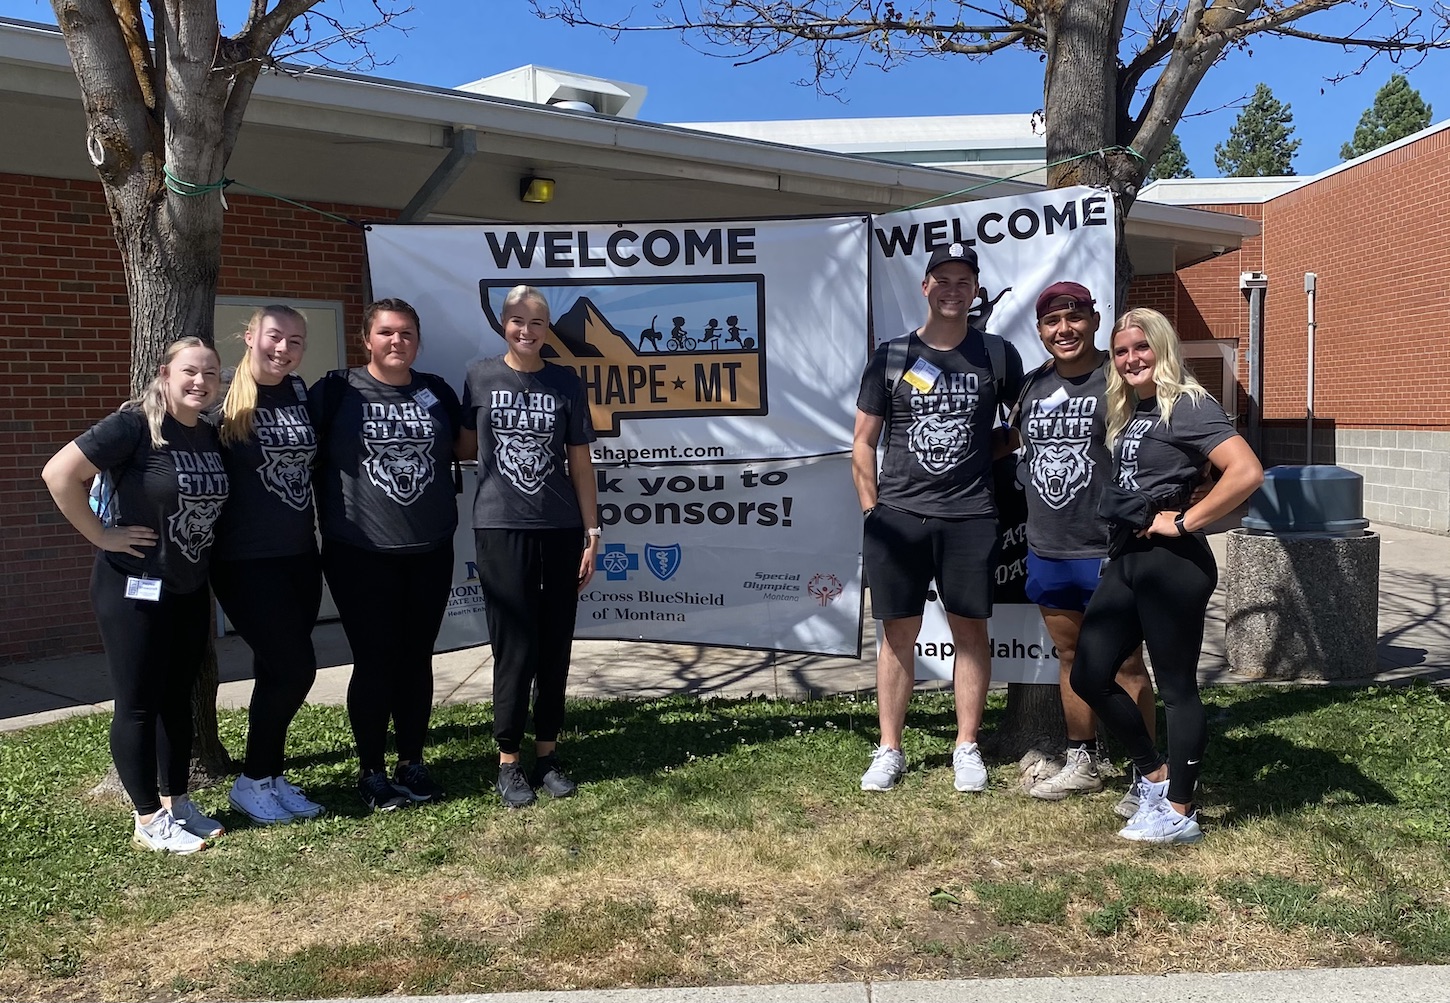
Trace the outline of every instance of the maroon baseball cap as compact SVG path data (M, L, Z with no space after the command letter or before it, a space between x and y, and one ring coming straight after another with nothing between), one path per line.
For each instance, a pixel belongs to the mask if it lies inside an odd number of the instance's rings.
M1036 303L1036 316L1039 321L1047 314L1058 310L1069 309L1077 309L1092 310L1096 302L1087 288L1078 283L1069 281L1060 281L1049 286L1039 296Z

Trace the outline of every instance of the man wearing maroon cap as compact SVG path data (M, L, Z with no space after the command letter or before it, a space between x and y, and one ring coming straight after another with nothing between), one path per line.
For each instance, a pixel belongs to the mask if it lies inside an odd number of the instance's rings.
M1036 299L1037 332L1051 358L1026 378L1021 395L1009 419L1022 440L1026 481L1028 555L1026 594L1038 607L1060 658L1060 685L1068 742L1063 768L1030 788L1031 795L1048 801L1101 790L1094 714L1072 689L1069 680L1084 610L1099 581L1107 554L1108 525L1097 513L1099 499L1112 474L1111 454L1105 441L1107 352L1097 349L1094 338L1101 322L1091 292L1077 282L1063 281L1048 286ZM1118 681L1137 703L1152 735L1155 721L1153 692L1139 649L1119 668ZM1130 816L1137 805L1124 802L1118 809Z
M988 776L976 743L990 675L987 623L991 610L998 537L991 473L994 446L1003 440L998 425L999 406L1016 398L1022 377L1021 356L1000 338L969 327L969 312L978 293L979 260L972 246L959 242L937 248L930 257L922 284L929 317L917 330L878 347L862 376L853 441L853 476L864 516L863 558L872 594L873 615L884 623L877 668L880 742L861 781L862 790L891 790L906 771L902 734L914 680L915 646L931 581L935 580L955 645L954 680L957 732L953 756L954 786L959 792L984 790ZM877 445L885 450L878 477Z

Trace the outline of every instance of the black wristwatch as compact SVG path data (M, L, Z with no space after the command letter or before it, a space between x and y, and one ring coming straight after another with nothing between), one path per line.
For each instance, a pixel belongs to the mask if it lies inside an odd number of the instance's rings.
M1184 523L1186 512L1181 512L1174 518L1174 524L1177 531L1180 536L1184 536L1189 535Z

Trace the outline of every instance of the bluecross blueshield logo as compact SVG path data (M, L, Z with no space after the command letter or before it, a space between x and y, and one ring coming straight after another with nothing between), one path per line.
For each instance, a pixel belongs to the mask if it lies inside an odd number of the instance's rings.
M605 545L604 552L596 557L596 570L605 571L607 581L626 581L630 572L639 569L639 553L627 551L625 544L610 543Z
M682 549L680 544L676 543L671 545L661 546L646 544L645 551L645 562L648 569L656 578L662 581L666 581L672 577L680 567L682 559Z

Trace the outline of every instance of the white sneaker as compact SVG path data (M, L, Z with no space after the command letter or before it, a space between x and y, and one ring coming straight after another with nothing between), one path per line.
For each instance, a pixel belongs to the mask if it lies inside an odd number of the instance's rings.
M906 771L906 760L902 751L882 745L877 747L872 754L871 764L862 776L860 786L863 791L888 791L894 788Z
M1120 834L1126 839L1150 843L1197 843L1205 837L1197 821L1197 812L1185 816L1174 810L1165 799L1157 803L1155 809L1135 827L1123 830Z
M1120 836L1130 839L1137 838L1129 833L1140 826L1161 807L1167 807L1167 799L1168 781L1152 782L1140 776L1137 783L1138 809L1119 832Z
M271 778L274 795L278 803L295 818L311 819L321 815L325 810L324 806L308 799L298 787L290 783L282 775Z
M170 814L180 826L193 835L205 839L212 839L225 833L225 827L218 821L203 815L189 798L183 796L172 800Z
M1064 766L1059 772L1035 784L1028 792L1032 797L1050 801L1063 800L1072 794L1096 792L1102 790L1103 784L1094 754L1085 747L1081 746L1067 749Z
M234 783L228 795L229 803L253 822L260 825L270 825L292 822L293 814L278 797L273 778L253 779L241 774Z
M979 792L985 790L988 778L987 771L981 756L977 743L963 743L955 747L952 758L954 774L954 787L959 792Z
M154 852L168 852L180 855L188 855L205 849L207 844L203 839L187 831L179 825L168 810L163 806L149 823L141 823L139 813L133 813L134 825L132 841L137 847Z

